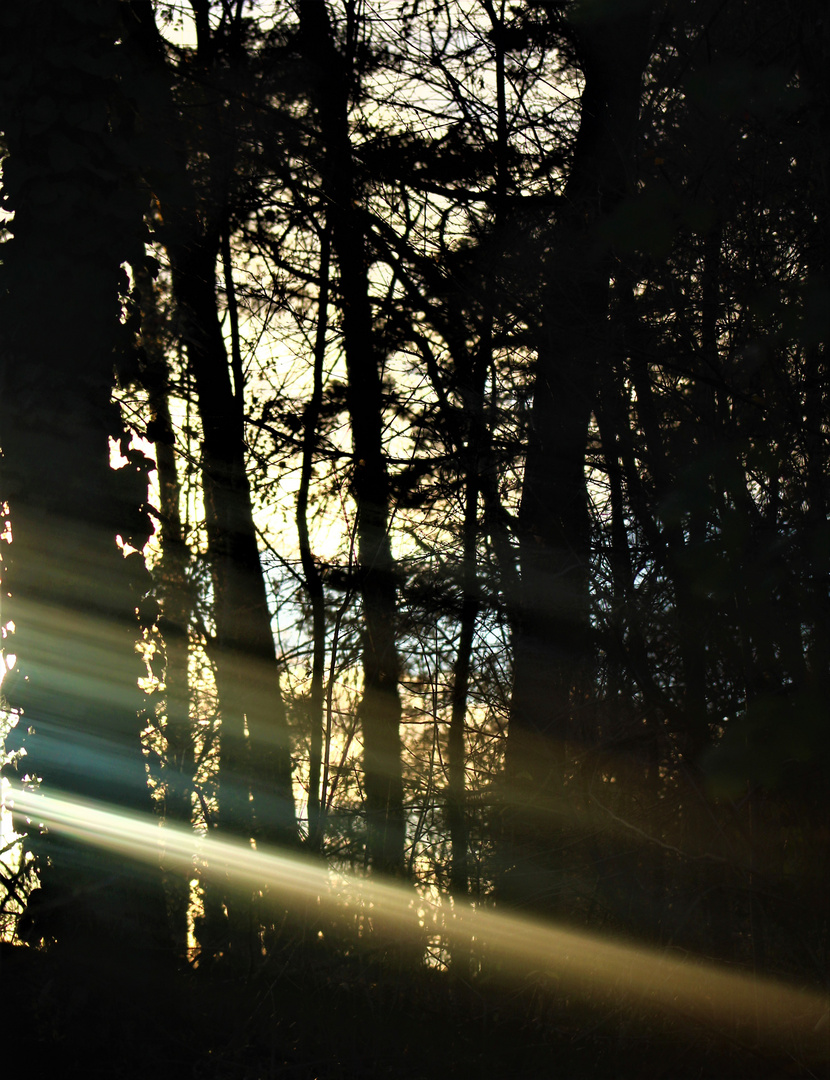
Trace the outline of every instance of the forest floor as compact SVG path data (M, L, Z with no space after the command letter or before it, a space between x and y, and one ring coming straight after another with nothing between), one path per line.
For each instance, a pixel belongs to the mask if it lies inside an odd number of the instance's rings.
M5 1008L0 1068L4 1077L127 1078L192 1080L435 1080L446 1077L461 1080L542 1080L546 1078L615 1080L768 1080L789 1077L830 1080L830 1039L824 1060L804 1060L791 1048L760 1048L708 1029L602 1003L574 1002L531 980L511 986L482 978L467 981L436 970L412 971L400 965L291 949L248 975L232 975L220 969L175 975L159 990L135 989L127 974L120 988L57 972L46 953L4 944L0 980Z

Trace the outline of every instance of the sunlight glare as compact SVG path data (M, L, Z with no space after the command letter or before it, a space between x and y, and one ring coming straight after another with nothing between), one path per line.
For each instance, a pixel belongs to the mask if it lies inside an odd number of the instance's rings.
M50 829L144 862L157 863L162 844L166 867L190 874L195 856L207 863L209 873L258 889L268 887L274 899L293 909L317 902L332 911L355 907L371 918L373 928L404 942L418 931L418 921L442 930L453 948L465 948L486 956L488 965L508 978L525 978L532 972L550 976L563 998L571 995L596 1004L629 1004L665 1018L698 1023L733 1037L749 1038L755 1046L790 1047L827 1061L828 996L751 976L712 963L680 958L657 950L613 942L602 937L562 929L518 915L442 903L416 894L410 886L343 874L334 875L318 862L295 854L250 849L247 845L195 834L185 828L167 824L162 831L153 817L140 818L60 797L17 789L11 794L17 811L45 824Z

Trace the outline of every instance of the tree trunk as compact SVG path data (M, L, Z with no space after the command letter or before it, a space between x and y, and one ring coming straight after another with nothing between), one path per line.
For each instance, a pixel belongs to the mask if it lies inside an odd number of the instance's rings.
M359 573L363 614L363 696L358 710L363 731L365 796L368 831L367 854L371 866L392 874L403 870L405 833L400 729L401 703L399 688L400 663L397 646L395 566L389 538L389 481L383 445L383 400L380 363L373 336L368 274L368 258L349 134L347 64L336 48L325 2L300 0L301 35L311 74L310 95L318 113L324 149L322 181L339 269L348 388L347 397L351 422L354 457L353 488L356 503Z
M215 634L212 648L222 724L220 759L220 826L247 837L253 828L258 839L269 844L290 841L295 837L289 738L285 707L280 691L277 659L263 572L260 561L244 455L244 418L230 379L228 359L219 319L215 289L216 246L203 238L191 236L186 240L168 239L175 297L182 322L182 333L195 380L203 437L202 473L209 555L212 575Z
M318 304L318 318L313 359L313 382L311 395L304 411L301 475L297 498L296 515L301 562L312 613L312 666L308 713L310 740L308 814L309 845L317 852L322 848L325 827L321 793L324 734L326 618L323 580L311 549L308 522L308 502L323 394L323 369L325 357L328 317L331 241L329 227L325 225L321 234L320 289Z
M0 15L0 45L5 72L0 100L0 117L9 157L4 164L4 189L16 217L7 225L14 238L4 245L2 276L2 409L3 497L9 504L13 538L6 551L3 577L4 619L15 623L12 651L19 657L7 698L21 712L16 735L27 751L17 764L21 780L51 794L133 815L152 815L140 738L136 609L144 593L146 573L139 555L124 558L115 537L142 549L151 529L146 511L146 469L111 470L109 438L124 439L118 409L112 404L113 364L122 369L130 344L120 320L126 283L121 263L143 259L142 227L144 196L130 170L130 134L121 123L130 87L117 42L121 32L118 3L100 0L91 19L76 3L35 1ZM121 855L87 847L54 829L43 831L30 822L27 843L37 857L41 888L25 919L30 940L54 941L74 990L80 980L114 1009L125 1007L128 992L143 1000L142 983L158 966L168 948L159 868L140 868ZM108 72L121 70L121 84Z
M599 369L608 356L609 250L597 227L625 192L639 103L641 77L648 54L649 16L601 13L583 16L574 29L585 80L580 123L571 171L552 241L553 260L547 280L543 337L538 354L530 432L519 518L521 582L514 632L514 675L510 727L506 753L506 859L510 870L503 880L503 894L528 898L562 890L551 851L555 844L552 822L566 823L576 806L569 760L591 732L586 696L591 670L588 578L591 526L585 472L585 457Z
M170 374L153 282L148 274L136 275L141 307L141 330L145 358L141 373L151 419L147 434L154 442L159 496L159 519L158 536L162 554L154 570L157 594L161 604L158 626L164 664L164 735L166 743L166 760L163 775L165 820L191 827L193 814L192 802L195 761L194 733L190 717L189 634L193 612L193 596L187 576L189 553L180 517L181 491L169 401ZM188 947L188 915L190 903L190 873L166 872L166 888L172 935L177 955L186 958Z
M171 260L174 295L181 323L181 333L195 381L203 438L202 474L209 557L212 575L215 636L213 653L222 726L220 749L220 827L268 843L294 842L296 835L287 716L279 685L279 668L264 577L259 555L246 463L242 386L233 386L216 296L216 269L222 233L228 226L228 191L212 186L209 206L196 192L182 148L188 143L172 97L164 54L150 4L137 3L132 7L130 46L152 73L145 86L144 111L158 116L158 129L168 145L166 170L149 161L147 169L162 212L158 231ZM230 174L228 139L233 137L216 120L207 103L199 137L216 142L210 146L215 174ZM175 168L171 170L171 146Z

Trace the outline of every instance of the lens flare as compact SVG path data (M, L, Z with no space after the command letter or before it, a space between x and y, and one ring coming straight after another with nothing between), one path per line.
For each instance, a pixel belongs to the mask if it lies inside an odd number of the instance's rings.
M404 884L332 873L317 861L284 852L255 850L244 844L196 834L178 825L160 826L153 817L140 818L54 795L14 790L15 811L57 832L145 863L157 864L163 847L165 868L189 874L197 856L211 874L253 889L268 888L270 896L290 910L316 903L331 910L362 909L387 940L406 940L424 926L443 937L452 949L468 949L505 978L525 978L530 972L550 978L560 996L599 1003L629 1004L664 1018L689 1021L761 1048L772 1048L812 1059L830 1060L830 998L822 994L741 973L709 962L679 958L667 953L560 928L518 915L426 899Z

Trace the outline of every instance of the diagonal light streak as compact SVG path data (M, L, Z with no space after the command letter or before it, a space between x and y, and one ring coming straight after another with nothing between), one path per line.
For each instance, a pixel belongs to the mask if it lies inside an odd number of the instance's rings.
M563 998L574 997L599 1004L630 1004L668 1019L685 1019L751 1044L804 1058L830 1060L830 996L753 976L707 962L677 958L655 949L613 942L602 937L559 928L515 914L444 904L418 896L406 885L342 874L335 877L319 862L284 852L255 850L242 843L197 835L182 826L159 824L153 817L141 818L63 797L15 789L13 796L16 811L56 832L145 863L158 864L162 847L166 868L190 874L195 857L207 864L207 872L253 889L268 888L270 896L290 909L318 902L324 910L362 909L387 942L417 936L419 919L429 934L444 934L451 947L470 950L487 958L488 965L509 978L543 975L551 977Z

